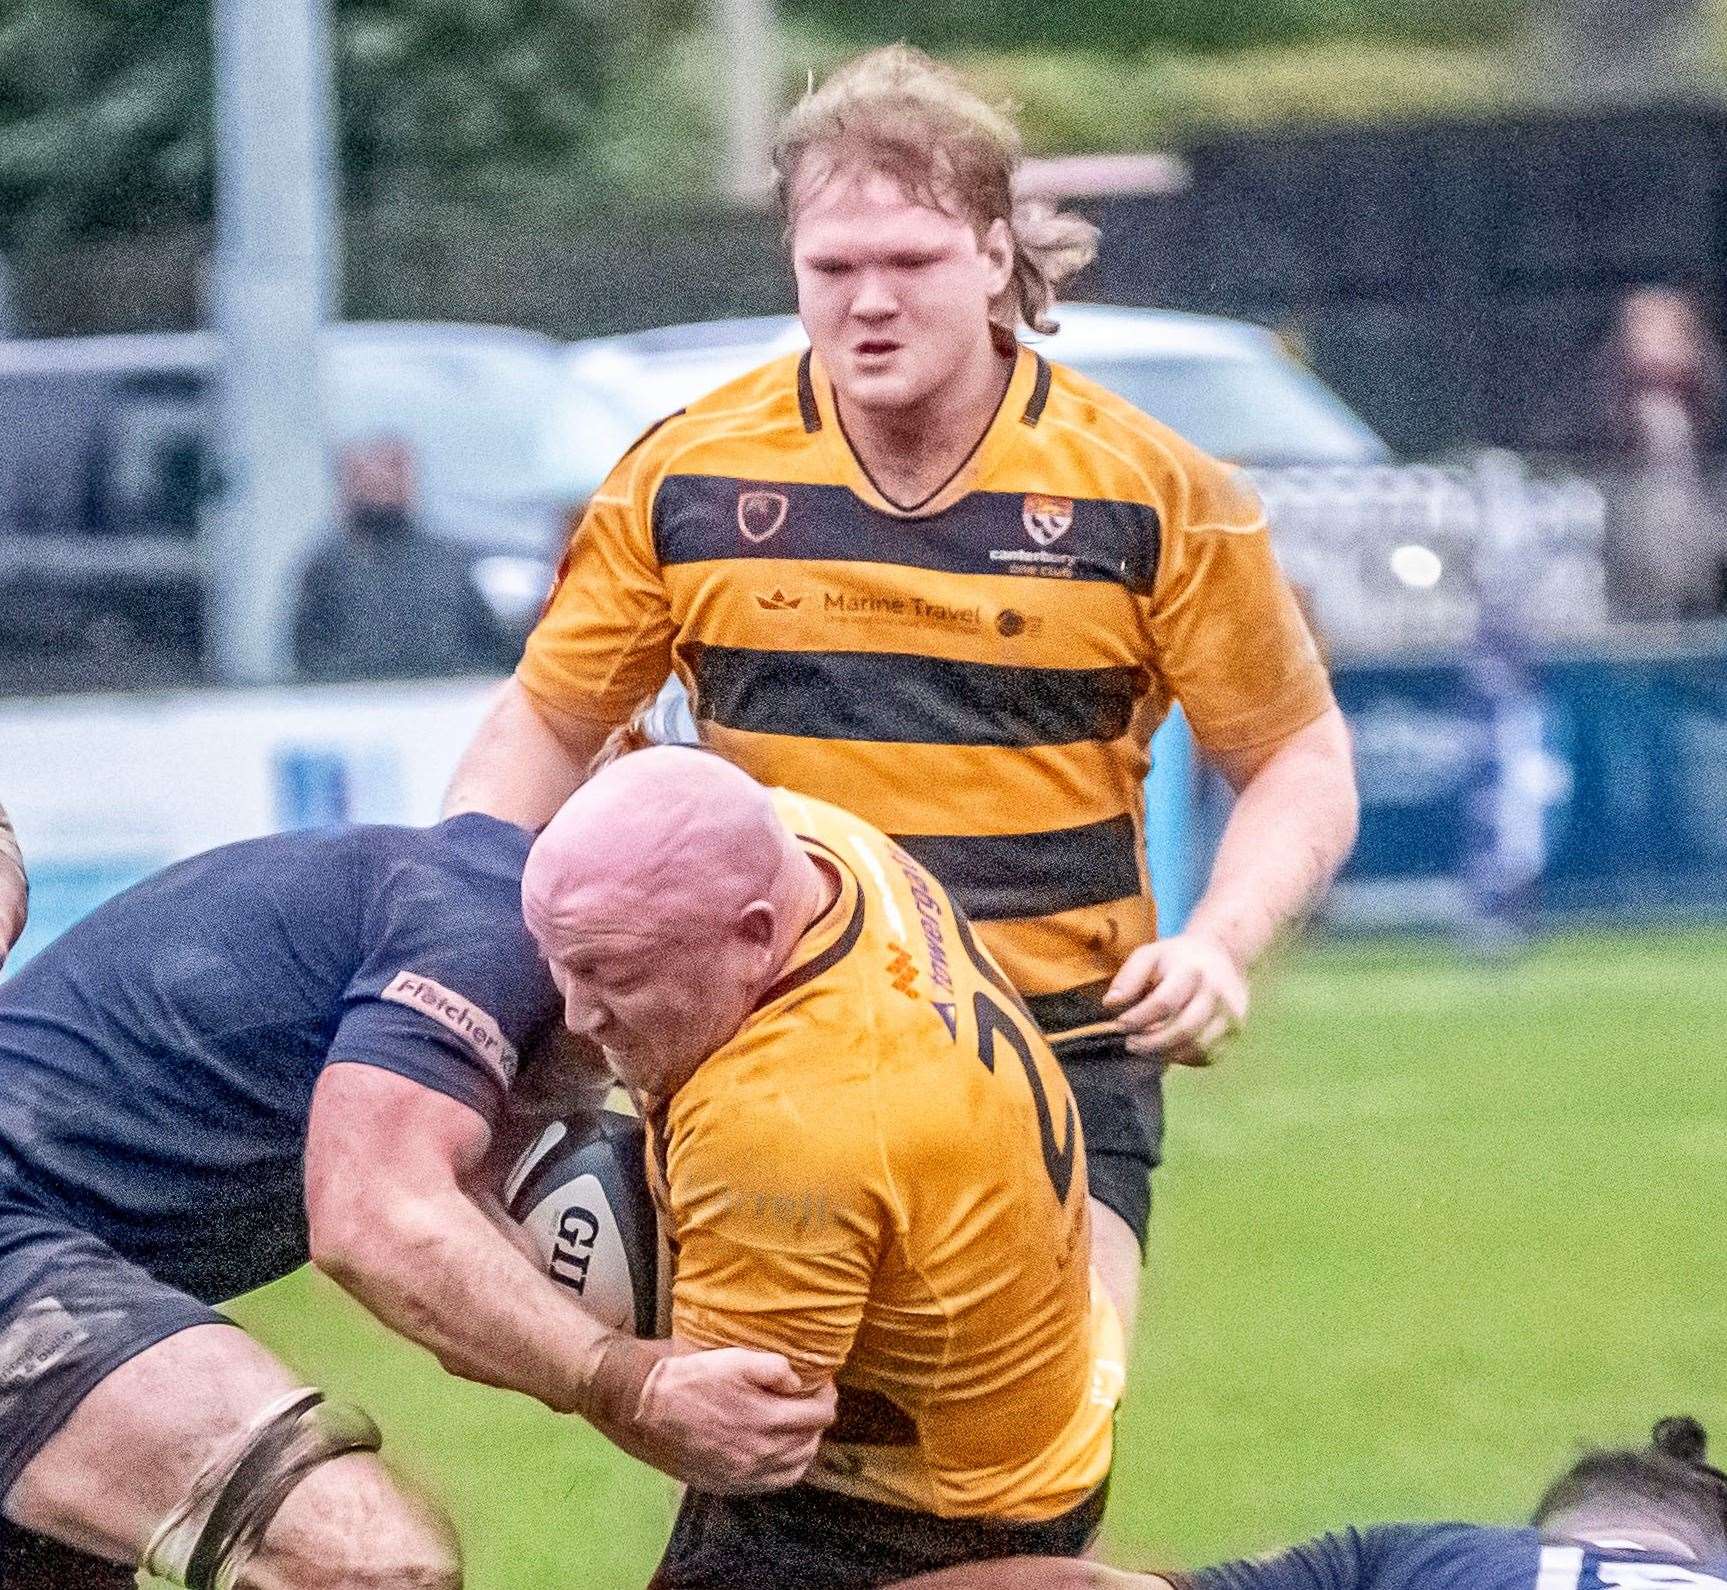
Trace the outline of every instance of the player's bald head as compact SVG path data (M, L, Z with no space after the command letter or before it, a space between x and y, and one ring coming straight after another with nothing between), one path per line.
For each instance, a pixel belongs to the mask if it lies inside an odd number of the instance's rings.
M598 914L652 930L652 925L680 921L693 927L760 899L771 899L794 842L775 812L769 793L742 771L715 755L688 747L655 747L623 757L592 778L567 801L533 845L523 878L524 915L541 943Z
M797 939L824 904L823 879L780 820L768 792L733 765L691 748L653 748L625 756L595 776L568 801L533 845L523 877L523 913L565 1001L565 1024L604 1047L615 1070L629 1085L650 1096L669 1097L703 1061L732 1038L785 963Z

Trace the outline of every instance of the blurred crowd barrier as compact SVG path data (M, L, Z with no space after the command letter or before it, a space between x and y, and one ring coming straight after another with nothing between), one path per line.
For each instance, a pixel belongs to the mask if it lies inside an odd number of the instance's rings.
M1354 736L1363 807L1361 840L1326 909L1329 922L1346 929L1428 927L1521 934L1575 913L1631 918L1682 912L1727 915L1727 623L1624 630L1609 644L1478 637L1473 648L1338 661L1335 687ZM273 830L345 821L433 822L443 790L495 687L490 679L48 699L0 704L0 765L7 769L5 796L32 865L33 911L23 956L109 895L183 855ZM1179 712L1154 740L1147 856L1166 930L1179 925L1204 878L1228 802L1219 780L1201 770ZM661 732L686 739L692 728L671 691Z
M494 695L495 680L469 680L60 698L0 703L0 767L5 767L4 801L25 849L32 881L32 911L17 963L106 898L173 861L218 845L276 831L350 821L421 824L436 821L451 772ZM1148 794L1148 860L1170 923L1184 919L1190 899L1193 766L1188 733L1178 713L1157 737ZM662 738L689 740L695 735L680 689L670 685L657 731Z
M489 680L456 682L216 691L26 700L0 704L0 767L5 768L3 798L25 849L32 885L31 918L19 951L21 959L110 895L176 859L221 844L279 830L347 820L416 823L435 821L449 776L496 688Z
M1503 602L1523 612L1530 635L1554 639L1601 636L1610 623L1607 507L1603 492L1589 477L1568 471L1540 475L1514 454L1495 451L1461 464L1331 468L1297 467L1250 471L1267 505L1282 566L1304 597L1317 632L1335 657L1470 646L1488 606Z
M1340 662L1334 686L1354 737L1362 804L1361 838L1327 908L1332 923L1353 928L1436 926L1518 934L1568 916L1727 915L1727 623L1624 630L1608 643L1490 637L1470 651ZM1225 804L1219 790L1207 789L1201 833L1216 833Z

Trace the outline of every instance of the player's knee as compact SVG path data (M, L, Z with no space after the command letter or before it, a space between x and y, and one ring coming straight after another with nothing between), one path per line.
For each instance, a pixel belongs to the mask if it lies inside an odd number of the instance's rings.
M464 1578L458 1539L446 1519L426 1501L413 1494L376 1457L355 1455L322 1466L295 1487L272 1525L255 1566L259 1583L294 1590L459 1590Z
M306 1590L332 1590L339 1585L344 1590L463 1590L463 1569L454 1537L439 1538L433 1533L416 1530L366 1542L351 1551L332 1574L324 1566Z
M442 1519L424 1507L386 1519L381 1533L363 1542L349 1542L343 1572L329 1583L354 1590L462 1590L463 1572L459 1546L454 1533Z
M1127 1342L1132 1344L1136 1327L1144 1259L1132 1228L1120 1215L1094 1198L1091 1204L1093 1237L1092 1265L1115 1309Z
M463 1574L460 1546L454 1529L442 1515L423 1502L415 1501L414 1506L397 1520L394 1538L386 1543L384 1553L371 1578L362 1581L384 1590L462 1590Z

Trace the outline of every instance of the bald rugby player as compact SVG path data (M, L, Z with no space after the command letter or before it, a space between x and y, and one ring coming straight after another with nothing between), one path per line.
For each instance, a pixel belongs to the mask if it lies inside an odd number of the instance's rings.
M684 1480L719 1488L791 1482L803 1472L831 1410L801 1389L784 1358L740 1353L679 1356L603 1329L510 1240L490 1189L488 1153L527 1091L544 1092L546 1108L572 1109L590 1079L569 1062L557 991L521 920L520 879L532 836L504 822L473 814L427 829L359 827L280 835L218 849L170 868L95 910L0 986L0 1582L9 1590L131 1586L136 1566L191 1590L454 1589L462 1583L459 1551L446 1523L380 1463L378 1433L361 1409L328 1400L211 1307L313 1260L385 1323L433 1352L448 1370L586 1417L618 1444Z
M1035 1549L1069 1554L1086 1548L1102 1515L1122 1368L1120 1325L1091 1269L1084 1144L1069 1089L1034 1021L932 875L874 828L827 804L763 788L726 761L692 747L627 754L576 792L535 843L523 880L523 914L551 967L570 1030L599 1044L641 1105L649 1136L649 1168L675 1259L671 1327L682 1344L782 1352L809 1384L838 1383L838 1414L802 1484L749 1499L689 1490L655 1582L656 1590L797 1590L878 1585L923 1569Z
M761 780L843 805L892 837L951 892L1025 1000L1067 1071L1087 1137L1099 1268L1130 1332L1162 1132L1162 1065L1204 1064L1246 1015L1248 972L1284 927L1309 911L1352 846L1357 802L1346 731L1309 632L1275 560L1262 506L1244 479L1099 385L1041 356L1020 334L1051 330L1056 291L1096 248L1089 224L1014 201L1019 135L1004 116L927 57L896 47L846 63L785 118L774 157L808 353L777 359L665 419L627 454L591 502L520 665L467 752L446 805L542 825L581 779L602 739L675 670L689 690L703 740ZM1238 792L1207 889L1182 932L1159 939L1143 849L1149 738L1178 701L1200 744Z

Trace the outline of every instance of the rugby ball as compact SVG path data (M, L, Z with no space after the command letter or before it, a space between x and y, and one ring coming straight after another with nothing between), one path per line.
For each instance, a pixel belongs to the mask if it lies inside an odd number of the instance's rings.
M639 1119L607 1110L599 1116L552 1123L520 1159L505 1182L505 1203L511 1217L521 1225L544 1272L606 1326L642 1338L667 1334L670 1266L646 1174L646 1142Z

